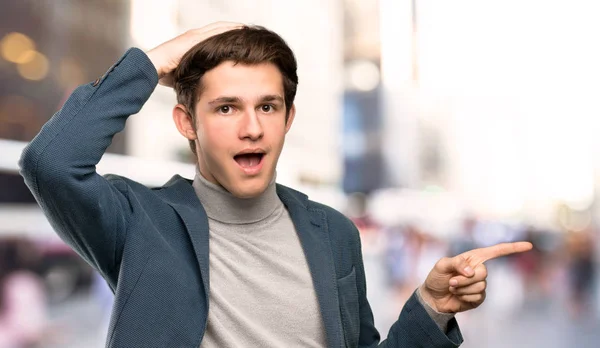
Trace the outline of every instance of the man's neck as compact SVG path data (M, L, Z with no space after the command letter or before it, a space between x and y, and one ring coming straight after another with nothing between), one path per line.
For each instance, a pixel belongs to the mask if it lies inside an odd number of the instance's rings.
M282 204L276 192L275 175L265 190L259 196L251 198L240 198L236 197L221 186L210 182L200 174L197 169L193 184L194 189L199 199L203 205L209 219L231 224L246 224L260 221L271 215L276 208Z

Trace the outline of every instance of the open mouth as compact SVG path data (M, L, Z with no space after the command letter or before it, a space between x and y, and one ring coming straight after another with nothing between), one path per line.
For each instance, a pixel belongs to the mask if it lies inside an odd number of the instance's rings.
M234 160L237 162L240 167L245 168L252 168L257 166L260 165L265 154L263 153L248 153L244 154L241 154L234 156Z

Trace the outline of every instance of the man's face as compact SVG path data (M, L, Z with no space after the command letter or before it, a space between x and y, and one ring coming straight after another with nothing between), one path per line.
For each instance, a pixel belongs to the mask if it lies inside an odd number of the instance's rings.
M254 197L264 192L274 175L278 159L283 147L285 135L291 126L294 115L294 107L290 112L289 118L286 124L286 112L282 79L282 75L275 65L268 63L256 65L235 64L227 60L208 72L202 78L202 92L195 108L197 132L196 144L200 173L209 181L222 186L236 197L245 198Z

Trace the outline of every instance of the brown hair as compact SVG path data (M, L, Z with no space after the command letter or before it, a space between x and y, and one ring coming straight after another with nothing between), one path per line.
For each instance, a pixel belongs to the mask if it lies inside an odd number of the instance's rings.
M292 51L285 41L278 34L259 26L245 26L245 27L225 32L211 37L199 43L190 49L184 56L174 72L174 87L177 98L177 102L185 106L190 114L195 128L195 115L194 108L202 90L201 79L206 72L226 61L250 65L265 63L272 63L278 68L282 75L285 105L286 109L286 122L295 97L298 83L296 59ZM190 141L191 150L196 154L195 141Z

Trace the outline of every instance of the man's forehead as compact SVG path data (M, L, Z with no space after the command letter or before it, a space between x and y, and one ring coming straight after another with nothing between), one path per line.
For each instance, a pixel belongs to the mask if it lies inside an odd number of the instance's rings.
M254 78L261 77L265 79L269 79L282 80L282 74L275 64L268 62L253 64L248 64L230 61L226 61L205 72L203 79L211 80L215 79L219 80L231 78L237 80L245 78Z
M200 82L201 86L201 93L200 98L205 99L212 100L223 97L236 97L242 100L255 100L263 98L265 96L278 96L282 98L284 94L282 74L274 64L269 63L265 63L250 65L240 63L236 64L228 61L223 63L211 70L205 73Z

